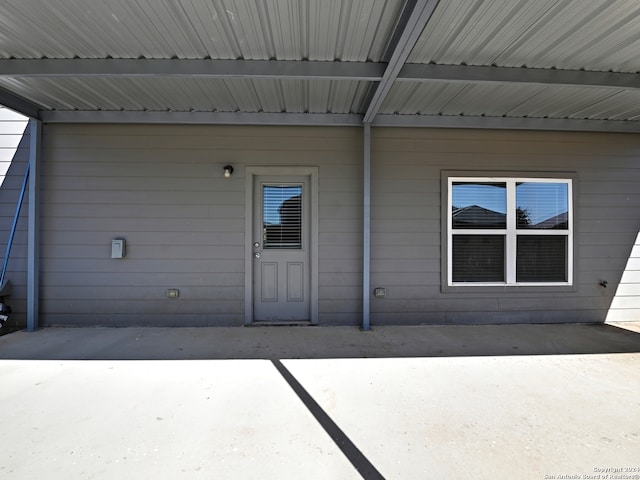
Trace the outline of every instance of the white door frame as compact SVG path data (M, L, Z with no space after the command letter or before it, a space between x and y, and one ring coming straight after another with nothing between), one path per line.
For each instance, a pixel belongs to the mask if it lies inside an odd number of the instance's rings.
M245 171L245 312L245 325L253 324L253 271L255 262L253 260L253 245L254 185L256 176L308 176L310 188L309 197L311 202L310 209L310 267L310 323L314 325L318 324L318 193L318 167L298 166L246 166Z

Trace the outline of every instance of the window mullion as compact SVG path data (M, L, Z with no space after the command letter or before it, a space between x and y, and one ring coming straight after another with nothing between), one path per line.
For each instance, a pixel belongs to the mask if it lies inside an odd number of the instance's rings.
M516 220L516 211L517 207L516 202L516 182L510 179L507 183L507 225L505 247L506 284L512 284L516 283L516 255L517 243Z

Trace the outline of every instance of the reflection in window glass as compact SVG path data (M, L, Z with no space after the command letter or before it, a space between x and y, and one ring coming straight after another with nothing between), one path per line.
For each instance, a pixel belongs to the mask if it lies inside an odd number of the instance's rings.
M568 229L568 185L564 183L550 183L525 182L516 184L517 228L522 229Z
M268 249L302 249L302 186L280 186L264 185L263 190L263 248Z
M452 225L454 229L506 229L506 183L498 183L454 182L452 186Z

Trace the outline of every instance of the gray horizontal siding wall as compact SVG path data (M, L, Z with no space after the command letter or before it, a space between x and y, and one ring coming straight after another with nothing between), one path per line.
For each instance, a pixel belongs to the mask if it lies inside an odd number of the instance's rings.
M44 129L43 189L41 323L47 325L156 325L167 326L242 325L244 320L244 259L245 165L310 165L319 167L319 297L320 321L324 324L355 324L361 320L361 220L362 135L358 129L308 128L103 125L99 126L46 125ZM126 259L110 259L110 245L113 238L126 238ZM223 178L223 165L232 164L235 170L231 179ZM179 288L181 297L169 300L165 294L168 288Z
M21 189L29 157L29 139L28 130L24 135L28 119L5 108L0 106L0 246L3 261ZM14 312L5 326L5 331L26 326L26 292L27 236L28 196L26 193L21 211L7 268L6 278L12 285L11 295L6 299Z
M387 287L387 298L372 299L371 318L374 324L445 324L492 323L601 322L605 320L640 229L640 136L623 134L559 133L464 130L374 129L372 152L372 287ZM577 203L575 207L576 265L575 292L523 292L479 293L471 288L467 292L442 293L440 267L441 245L441 174L442 170L548 172L576 172ZM640 298L640 290L632 285L626 285L627 301L616 300L620 308L632 306L631 298ZM626 318L640 320L637 313L627 309ZM626 275L629 283L637 276L637 271ZM602 279L609 283L606 289L599 285Z
M241 325L244 317L244 211L245 165L306 165L319 166L319 320L321 325L355 325L361 321L362 229L362 131L356 128L75 125L46 125L44 131L42 251L42 324L55 325ZM640 135L373 128L372 133L372 287L387 287L386 299L371 298L372 324L563 322L603 322L612 306L630 320L638 313L630 307L638 296L637 263L629 259L640 225ZM440 280L441 232L440 178L442 170L468 170L542 172L572 171L577 175L575 292L442 292ZM110 240L119 237L127 239L127 258L119 260L110 259ZM224 180L221 168L228 163L235 167L234 177ZM179 299L166 299L167 288L180 288ZM627 300L613 299L619 289ZM603 280L610 282L606 289L598 285Z

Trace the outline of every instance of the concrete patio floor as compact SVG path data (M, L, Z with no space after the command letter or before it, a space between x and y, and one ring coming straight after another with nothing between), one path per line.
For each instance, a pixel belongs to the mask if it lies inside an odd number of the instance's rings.
M0 400L2 404L0 474L1 479L175 479L346 479L355 478L538 479L565 478L640 479L640 324L625 324L626 330L608 325L526 325L467 327L379 327L368 333L354 328L295 327L174 329L140 328L47 328L34 333L18 332L0 337Z

